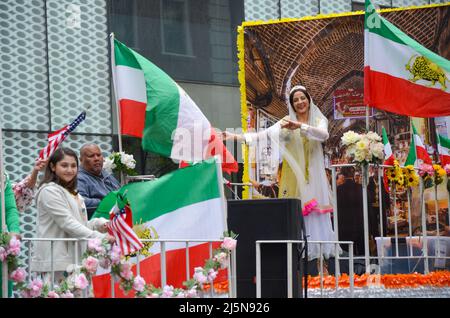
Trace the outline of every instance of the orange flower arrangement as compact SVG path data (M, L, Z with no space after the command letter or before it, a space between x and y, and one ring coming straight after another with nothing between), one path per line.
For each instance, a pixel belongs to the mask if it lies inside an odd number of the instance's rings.
M450 271L438 271L427 274L414 273L410 274L395 274L373 275L366 274L360 275L354 275L354 287L365 287L371 284L370 282L378 282L386 288L406 288L429 287L450 287ZM324 288L334 289L336 284L335 277L330 275L324 277L323 282ZM350 285L350 280L348 274L342 274L338 281L338 286L341 288L348 288ZM308 276L308 288L320 288L320 276L316 276L314 277Z
M218 282L214 283L214 292L217 294L227 293L229 288L229 285L228 280L224 280L226 281ZM204 284L203 286L203 290L206 292L208 292L210 288L210 284Z

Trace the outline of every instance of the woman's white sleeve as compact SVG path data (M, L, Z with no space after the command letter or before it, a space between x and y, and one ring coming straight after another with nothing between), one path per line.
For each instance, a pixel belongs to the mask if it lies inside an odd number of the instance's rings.
M302 124L300 128L301 129L301 133L307 137L309 139L317 140L321 142L323 142L329 138L329 134L327 128L328 125L323 121L321 121L318 126L318 127L311 126L306 124Z
M274 138L278 139L280 136L281 129L281 125L280 121L270 127L264 130L257 132L248 133L244 133L245 143L251 145L252 145L258 141L263 140L269 138L274 139Z

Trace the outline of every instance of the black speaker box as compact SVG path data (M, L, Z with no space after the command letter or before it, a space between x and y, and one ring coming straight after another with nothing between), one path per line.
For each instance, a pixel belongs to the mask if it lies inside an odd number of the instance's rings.
M304 230L300 200L294 199L264 199L262 200L228 200L228 229L239 235L237 239L236 259L237 297L244 298L256 298L256 240L302 240ZM271 244L261 244L261 296L267 298L287 298L287 244ZM293 244L292 254L293 284L293 297L297 298L302 296L300 259L301 245Z

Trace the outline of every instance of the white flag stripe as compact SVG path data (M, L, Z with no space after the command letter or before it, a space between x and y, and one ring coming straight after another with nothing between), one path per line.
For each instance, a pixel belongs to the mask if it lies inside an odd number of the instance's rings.
M392 154L392 149L390 144L388 141L388 143L384 145L385 156L385 160L387 160Z
M450 152L448 148L444 147L439 144L438 145L438 153L441 155L445 155L450 156Z
M189 161L201 161L205 159L205 152L211 136L211 126L208 120L195 103L190 97L181 87L177 85L179 93L179 106L177 128L174 135L172 148L170 158L175 159Z
M147 228L151 226L157 230L160 239L175 239L180 238L180 226L174 228L173 224L177 224L182 225L183 238L196 239L205 239L203 238L213 239L220 238L223 234L223 230L226 226L223 217L222 207L220 198L216 198L182 207L171 212L163 215L145 223ZM166 245L166 250L180 249L185 247L185 243L181 242L168 242ZM209 226L201 227L198 226L198 220L204 220L207 219L213 219L218 221ZM155 243L150 251L156 254L160 253L160 247ZM189 246L196 246L204 243L192 242Z
M120 65L116 66L117 93L119 100L124 99L132 100L144 103L146 104L147 102L146 86L145 79L143 71L138 69L126 66Z
M370 66L371 71L375 71L390 75L391 76L403 79L409 79L414 76L404 67L409 63L411 66L413 62L410 61L411 57L416 56L422 56L420 54L410 47L387 39L377 34L365 30L365 39L369 41L368 44L371 50L365 50L365 54L367 57L364 62L366 66ZM422 85L429 86L429 82L422 79L419 79L414 83ZM450 73L443 71L450 79ZM379 53L381 52L389 52L389 57L386 56L386 53ZM435 85L439 84L437 81Z
M423 145L421 138L417 135L414 135L414 139L416 147L421 147L425 149L424 143Z

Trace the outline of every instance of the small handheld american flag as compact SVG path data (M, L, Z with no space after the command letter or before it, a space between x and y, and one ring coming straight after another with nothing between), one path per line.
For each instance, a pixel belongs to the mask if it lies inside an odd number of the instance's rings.
M115 238L117 243L121 250L123 255L128 255L133 253L139 250L144 246L132 228L132 212L129 205L125 195L117 194L117 202L110 212L110 221L107 226L109 231Z
M39 159L46 159L54 153L58 147L66 138L86 117L86 113L84 110L73 122L58 130L48 135L48 143L46 147L40 151L39 155Z

